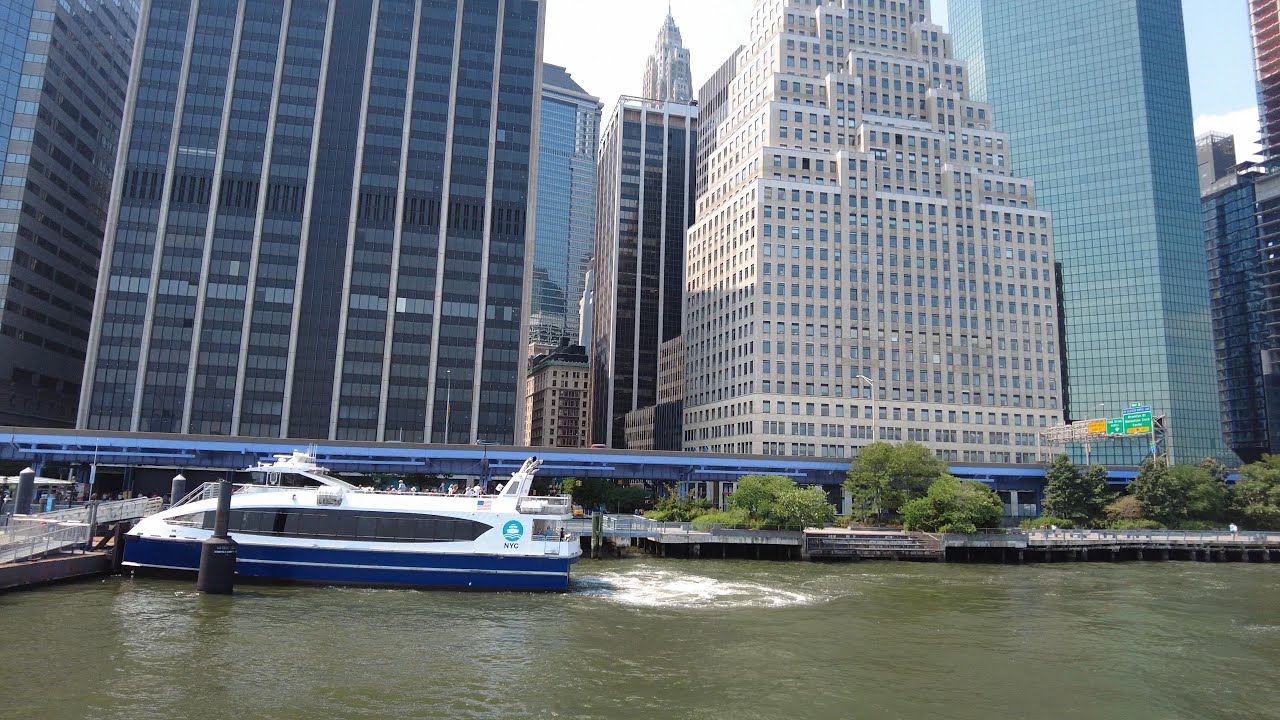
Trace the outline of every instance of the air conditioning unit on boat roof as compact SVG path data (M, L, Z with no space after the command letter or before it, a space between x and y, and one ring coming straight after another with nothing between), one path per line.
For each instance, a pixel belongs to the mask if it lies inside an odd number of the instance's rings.
M317 488L316 503L319 506L341 506L344 496L344 490L339 487L322 486Z

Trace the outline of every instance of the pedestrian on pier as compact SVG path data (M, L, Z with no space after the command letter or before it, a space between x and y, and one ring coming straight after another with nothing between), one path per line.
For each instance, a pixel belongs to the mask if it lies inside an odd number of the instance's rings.
M1229 524L1229 529L1233 536L1238 533L1238 526L1234 523Z

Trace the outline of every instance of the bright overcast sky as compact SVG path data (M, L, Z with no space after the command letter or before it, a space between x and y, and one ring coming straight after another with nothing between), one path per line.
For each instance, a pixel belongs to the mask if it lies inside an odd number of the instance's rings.
M651 52L668 7L666 0L548 0L544 57L547 62L565 66L577 82L589 92L601 98L607 115L620 95L640 93L645 60ZM1213 129L1236 134L1238 147L1257 139L1257 114L1247 15L1246 0L1184 0L1190 71L1197 132ZM753 0L671 0L671 10L690 54L695 91L748 35L748 21ZM946 0L933 0L934 16L946 26Z

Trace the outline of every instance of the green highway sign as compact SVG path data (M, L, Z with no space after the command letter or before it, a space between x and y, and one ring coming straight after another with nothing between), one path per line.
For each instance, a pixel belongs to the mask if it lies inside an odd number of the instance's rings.
M1106 420L1106 435L1122 435L1126 434L1124 428L1124 422L1122 418L1115 418Z
M1151 434L1153 429L1152 414L1150 407L1135 407L1123 410L1123 420L1124 434Z

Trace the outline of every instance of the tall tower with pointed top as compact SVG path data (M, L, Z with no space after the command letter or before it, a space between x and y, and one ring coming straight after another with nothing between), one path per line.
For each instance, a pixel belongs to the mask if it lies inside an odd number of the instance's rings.
M649 99L687 103L693 100L693 92L690 67L690 53L683 46L681 34L669 10L667 17L656 41L654 51L647 61L644 77L643 96Z

